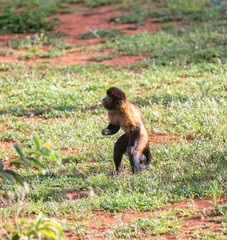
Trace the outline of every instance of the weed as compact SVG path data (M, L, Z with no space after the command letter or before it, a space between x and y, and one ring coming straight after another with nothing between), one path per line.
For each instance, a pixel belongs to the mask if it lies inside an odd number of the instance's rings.
M133 220L128 224L122 224L122 223L105 232L105 235L109 237L111 236L115 238L132 238L145 237L151 235L159 235L165 233L170 233L175 234L179 232L180 230L179 220L176 218L172 216L168 216L166 213L157 215L155 219L143 218L139 218L135 220Z
M10 47L18 49L26 49L27 53L21 56L22 59L27 59L33 57L46 57L51 58L59 56L65 55L65 50L72 49L72 45L66 43L61 34L45 33L39 33L41 34L36 34L30 37L31 36L29 36L25 38L16 38L10 41L9 44ZM50 45L50 49L46 52L42 52L44 51L42 49L44 45Z
M148 14L135 13L135 14L128 15L124 15L112 17L108 20L111 22L115 22L119 24L132 23L142 23L147 17L148 19Z
M220 215L227 216L227 206L224 205L222 206L217 205L215 208L215 213L216 215Z
M164 17L154 18L149 21L154 22L158 22L156 23L161 22L166 22L171 21L176 19L176 17L172 16L162 16Z
M112 28L114 29L105 29L101 30L97 29L90 29L89 32L85 33L79 35L78 38L83 39L98 38L102 38L106 37L107 38L111 38L122 35L121 31L118 29Z
M85 6L90 7L97 7L103 5L115 4L116 3L120 1L118 0L94 0L96 1L92 0L83 0L85 5Z
M28 36L24 38L20 37L19 38L15 38L9 42L9 47L17 49L27 49L31 47L33 45L40 45L38 44L45 45L51 45L58 46L62 48L66 48L64 46L66 45L65 41L62 37L62 34L56 33L50 33L42 32L44 33L37 34L31 35L33 36Z
M7 56L14 53L13 52L13 51L6 48L1 48L0 51L0 56Z
M214 239L218 240L222 240L226 239L226 235L225 237L223 233L216 232L206 231L201 232L203 233L198 232L194 232L190 233L190 235L192 238L189 237L188 239L192 239L205 240L212 240Z
M30 33L40 31L49 30L53 30L56 24L56 20L46 21L45 19L45 15L43 15L41 11L35 10L27 9L20 12L13 12L7 9L5 10L4 10L0 16L0 33Z
M106 55L99 55L95 54L91 56L91 60L93 61L97 61L98 62L104 60L113 59L114 55L108 52L106 53L104 54Z

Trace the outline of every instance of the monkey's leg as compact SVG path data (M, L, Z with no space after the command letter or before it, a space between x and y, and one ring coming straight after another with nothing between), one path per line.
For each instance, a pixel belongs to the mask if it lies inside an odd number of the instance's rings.
M139 124L135 126L134 129L131 130L129 134L129 143L127 148L127 152L129 155L129 156L135 152L133 151L135 151L139 141L140 137L140 126L141 128L140 124Z
M141 154L140 159L140 164L146 164L146 156L143 154Z
M141 154L140 154L136 152L130 155L130 162L133 174L136 172L137 173L139 173L141 170L140 162Z
M123 134L117 141L114 146L114 161L116 170L118 173L121 169L121 165L122 157L127 148L129 139L127 135L126 137L126 134Z
M142 157L144 155L146 159L145 163L140 165L142 166L141 167L144 171L146 169L151 162L151 154L149 146L149 144L147 144L147 145L143 152Z

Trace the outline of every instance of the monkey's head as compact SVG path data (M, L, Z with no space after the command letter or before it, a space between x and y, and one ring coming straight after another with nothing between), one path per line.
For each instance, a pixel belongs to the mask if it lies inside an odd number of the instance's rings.
M126 102L126 96L124 92L119 89L115 87L112 87L107 90L107 96L102 100L102 104L107 110L111 110L119 108L121 108L122 104Z

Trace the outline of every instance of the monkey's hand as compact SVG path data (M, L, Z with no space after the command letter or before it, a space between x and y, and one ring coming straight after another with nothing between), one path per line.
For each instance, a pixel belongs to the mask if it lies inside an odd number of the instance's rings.
M110 134L110 130L107 128L106 128L102 130L102 135L109 135Z
M102 135L112 135L116 133L121 128L118 126L114 125L110 123L107 128L103 129L102 131Z
M127 148L127 152L129 155L133 155L135 151L135 148L137 147L133 146L128 146Z

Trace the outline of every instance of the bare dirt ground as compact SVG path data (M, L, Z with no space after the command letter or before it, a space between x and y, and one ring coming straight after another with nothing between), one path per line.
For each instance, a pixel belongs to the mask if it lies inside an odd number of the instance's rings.
M70 231L65 233L66 239L103 239L103 232L120 222L124 223L128 223L132 220L138 218L153 218L156 212L165 211L178 211L182 227L180 235L164 234L155 239L188 239L191 232L196 231L207 231L206 226L209 225L209 231L220 232L224 229L218 222L218 218L224 218L215 215L214 211L215 207L215 203L221 205L226 205L227 201L223 196L215 200L210 198L206 199L201 199L197 198L170 204L164 208L156 211L137 212L135 211L126 211L119 213L109 213L101 211L96 211L92 212L91 221L86 225L85 230L92 237L79 237ZM33 65L45 61L54 65L68 65L82 63L87 64L91 63L91 55L95 53L88 52L83 53L80 46L85 45L88 49L94 47L101 39L94 39L84 40L78 39L78 35L86 32L90 29L104 29L117 28L127 34L133 34L147 31L151 33L155 32L162 26L168 24L168 22L162 23L152 23L147 20L143 26L136 30L129 30L128 27L134 24L125 24L117 25L107 21L108 18L123 13L110 6L105 6L93 9L91 8L83 8L82 11L71 14L56 14L60 21L56 31L66 33L65 39L69 43L75 45L75 51L64 56L47 59L32 58L27 60L21 60L20 56L25 52L22 50L14 50L14 54L6 56L0 56L0 62L6 61L13 62L24 63L28 65ZM118 66L131 64L143 59L143 56L125 56L117 55L112 59L106 60L102 60L102 62ZM149 140L154 144L166 144L178 140L178 135L170 136L163 134L156 134L152 133ZM0 35L0 47L7 47L8 42L12 39L21 36L26 36L29 34L9 34L7 35ZM87 197L85 193L81 194L77 192L71 192L65 197L75 199ZM14 142L0 142L0 152L11 147ZM66 154L76 154L76 151L68 151L66 148L61 151ZM4 166L9 167L8 162L4 161ZM179 26L180 22L170 22ZM4 231L0 229L0 238ZM185 213L188 211L192 214L189 216ZM153 235L146 239L151 239L155 238ZM194 139L189 138L185 140L190 141ZM106 50L100 53L104 55ZM1 129L0 132L6 130L8 129ZM69 218L68 221L74 221Z

